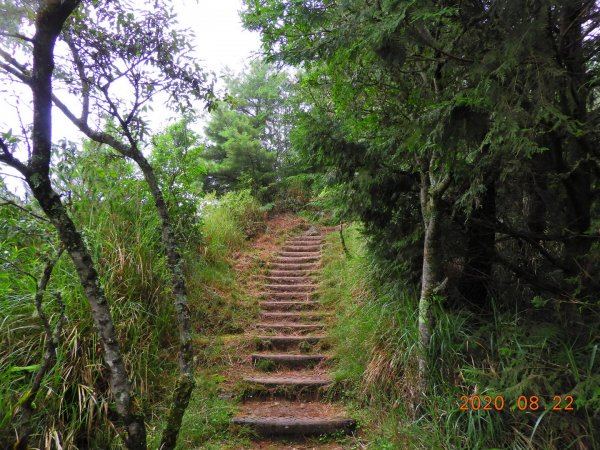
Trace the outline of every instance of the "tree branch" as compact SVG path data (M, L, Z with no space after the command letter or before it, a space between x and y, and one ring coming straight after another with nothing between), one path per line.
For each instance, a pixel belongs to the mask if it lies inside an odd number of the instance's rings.
M20 111L18 107L19 103L18 98L17 101L17 106L15 107L19 121L21 129L21 132L27 146L28 158L32 157L31 156L32 149L30 140L28 136L28 132L23 121Z
M474 63L475 60L468 58L461 57L448 52L444 50L438 46L428 30L423 26L419 26L415 28L417 37L426 45L430 47L443 55L455 60L459 61L463 63Z
M499 252L495 252L495 256L496 260L512 272L518 277L523 279L542 290L553 294L564 295L569 294L562 287L551 282L540 279L529 271L511 262L502 256Z
M35 375L31 388L23 394L17 403L21 408L19 416L16 421L20 426L20 436L17 443L15 444L15 448L28 448L27 443L30 432L30 421L34 411L33 403L40 389L44 376L50 371L56 360L56 351L60 342L60 338L65 316L65 305L60 294L56 294L56 298L60 304L60 308L59 317L53 331L49 320L44 311L42 305L45 292L55 265L64 251L64 247L61 246L56 255L47 262L45 266L41 277L36 287L35 302L36 309L44 328L46 342L44 354L39 368Z
M80 54L69 33L66 33L64 38L73 56L74 63L81 83L82 109L80 119L83 123L87 123L89 115L90 86L86 75L84 65Z
M20 172L23 176L27 177L29 174L29 168L23 163L12 155L6 143L2 137L0 137L0 149L3 153L0 153L0 162L4 163L14 168Z
M19 33L11 33L4 31L0 31L0 36L12 37L15 38L28 42L33 43L33 39L27 36L23 35Z
M0 68L4 69L7 72L13 75L26 85L31 86L31 81L30 77L27 76L18 71L8 64L1 62L0 63Z
M39 220L44 221L50 223L50 221L46 218L38 215L32 212L15 202L8 199L4 197L0 197L4 202L5 203L0 203L0 207L3 206L12 206L26 213Z
M38 280L37 277L30 273L22 269L17 265L2 256L0 256L0 261L2 261L10 266L16 271L28 277L34 281L37 285Z
M50 323L42 307L43 297L50 279L54 267L64 251L64 247L60 246L58 251L54 257L48 260L36 289L36 293L35 297L36 307L39 316L42 321L47 334L47 338L53 337Z
M95 131L90 128L87 122L75 116L63 102L54 94L52 94L52 101L75 126L89 138L99 143L108 145L114 148L125 156L130 157L132 156L132 151L130 147L108 133Z
M28 70L26 65L20 63L15 59L6 51L0 48L0 57L1 57L9 64L16 69L17 69L23 74L21 75L25 75L29 76L29 70Z

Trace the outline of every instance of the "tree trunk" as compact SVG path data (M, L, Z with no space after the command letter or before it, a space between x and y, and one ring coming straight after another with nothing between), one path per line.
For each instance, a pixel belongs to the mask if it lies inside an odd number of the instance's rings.
M431 300L435 289L439 283L440 279L440 268L441 264L439 252L439 217L436 211L432 211L433 205L427 207L430 209L425 230L421 291L419 305L418 325L419 333L420 345L422 353L419 362L419 372L421 383L421 387L424 394L426 389L427 373L427 356L430 342L432 325Z
M109 368L111 389L115 399L117 410L127 429L128 437L124 440L128 449L146 449L146 433L143 417L134 413L131 396L131 391L126 370L114 327L108 302L98 280L98 276L91 257L80 234L69 216L57 193L52 189L49 178L43 179L39 173L34 172L26 179L40 205L57 230L60 238L73 262L89 302L95 327L102 343L104 352L104 359Z
M434 189L430 189L429 173L423 173L422 177L421 190L421 205L424 223L425 234L424 238L423 257L421 291L418 309L418 322L420 354L418 363L419 377L419 388L422 395L426 395L429 377L428 375L429 365L428 356L433 326L432 303L434 296L442 286L443 280L440 221L441 211L441 198L445 189L449 183L449 177Z
M543 235L546 228L546 207L543 199L539 192L543 190L547 192L547 186L545 174L538 169L540 165L539 161L543 155L534 155L530 164L532 168L533 172L525 181L523 185L522 210L526 225L529 232L538 235Z
M573 276L578 276L581 272L581 264L580 259L586 255L590 249L592 240L583 236L591 228L591 207L592 203L591 184L591 177L588 168L584 168L580 166L571 171L568 177L562 181L567 193L568 201L567 229L577 237L570 239L565 242L565 265L570 268L568 275Z
M348 258L351 258L351 255L348 248L347 248L343 232L343 222L340 223L339 233L342 246L343 250L345 254Z
M82 238L68 214L58 194L52 187L49 174L52 145L52 77L54 66L54 46L66 20L79 4L77 0L42 1L36 14L36 30L33 40L33 61L31 78L26 81L32 90L33 98L33 115L32 148L31 156L26 166L15 159L3 144L3 161L16 168L21 172L44 212L58 232L60 239L73 262L89 302L95 326L104 350L104 359L109 369L111 390L115 398L117 410L127 430L125 445L130 449L140 450L146 448L146 432L143 418L134 414L128 377L117 339L108 303L100 284L92 259Z
M571 268L571 277L580 274L581 262L577 261L590 250L591 240L580 236L589 231L591 224L591 206L592 202L590 164L585 162L591 153L586 134L577 137L569 130L565 130L565 136L562 143L562 153L565 162L561 162L561 171L566 174L562 178L569 202L569 214L566 228L579 237L567 241L565 247L565 261ZM586 76L586 64L583 51L582 17L591 3L580 0L565 3L560 13L559 22L560 35L559 44L559 57L568 74L561 97L561 104L564 114L582 124L588 123L588 98L589 88Z
M178 323L180 346L179 364L180 368L180 373L174 393L170 411L167 419L167 423L163 433L160 446L160 450L169 450L175 447L183 416L187 408L192 392L195 387L191 320L187 297L187 292L183 267L183 262L171 223L169 212L153 168L141 152L134 150L131 156L141 169L154 199L156 208L161 220L162 238L172 279L174 302Z
M174 303L177 316L180 341L180 352L179 359L180 375L174 392L173 401L161 442L161 450L165 450L174 448L183 416L195 385L194 374L191 321L187 297L185 278L183 270L183 262L172 226L169 212L153 168L136 146L136 142L127 129L127 124L121 121L124 133L128 136L129 144L124 143L108 133L93 131L84 120L78 118L58 99L54 97L54 102L65 114L83 133L96 142L108 145L126 157L131 158L138 166L142 172L154 200L156 209L161 221L161 232L162 242L165 250L173 288Z

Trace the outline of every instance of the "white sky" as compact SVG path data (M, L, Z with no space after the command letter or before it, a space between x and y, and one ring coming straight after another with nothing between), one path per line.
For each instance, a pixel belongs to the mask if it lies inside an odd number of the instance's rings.
M242 8L242 0L173 0L172 4L177 14L180 27L191 29L195 35L195 52L200 65L208 71L216 73L218 78L226 67L238 74L249 61L259 56L260 46L259 34L243 29L239 13ZM62 114L57 108L53 108L53 141L56 142L63 137L78 142L82 135ZM156 107L149 117L152 132L158 132L168 123L174 119L171 113L164 115L165 109ZM12 127L15 131L19 129L17 117L5 117L0 120L1 129ZM16 193L23 193L16 178L9 176L1 175L9 187ZM21 101L21 110L24 116L22 121L27 122L31 120L31 108L25 108ZM0 174L16 174L16 172L0 164ZM0 95L0 101L14 105L15 101L14 95L7 100ZM15 115L14 108L7 108L5 114ZM203 132L201 123L197 128L197 132ZM21 87L15 87L15 91L23 92ZM30 98L29 94L20 98ZM223 88L222 83L217 86Z
M226 65L238 72L247 60L259 51L260 41L258 33L250 32L242 28L239 12L242 8L242 0L175 0L173 4L178 15L180 24L184 27L192 29L196 35L196 51L199 59L205 61L208 68L219 73Z
M242 25L239 13L242 9L242 0L174 0L172 4L178 17L180 27L191 29L195 35L194 43L196 56L202 67L216 74L218 79L217 88L224 88L220 76L226 68L231 69L234 73L239 73L249 61L260 56L260 37L258 33L245 30ZM152 123L153 127L157 132L171 120L162 116L158 123ZM196 130L202 133L202 126Z
M217 76L217 89L224 89L220 76L226 68L232 70L235 74L241 72L245 65L252 60L260 56L260 37L258 33L245 30L242 25L239 13L242 9L242 0L173 0L172 4L178 17L179 27L191 29L194 33L195 55L201 66L209 72L214 72ZM154 114L150 114L149 119L153 132L157 132L176 119L170 111L165 117L163 109L155 107ZM202 134L205 122L201 119L195 128L197 132ZM197 104L198 111L202 110L205 105Z

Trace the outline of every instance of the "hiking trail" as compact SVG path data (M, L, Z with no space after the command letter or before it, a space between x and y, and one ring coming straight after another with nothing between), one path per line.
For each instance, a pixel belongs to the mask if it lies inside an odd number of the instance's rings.
M347 416L341 407L326 400L328 390L333 384L329 371L331 345L328 339L326 327L326 314L318 298L318 279L325 234L333 229L328 227L313 227L303 234L288 239L267 265L267 272L261 285L260 319L245 335L254 349L245 362L243 381L245 385L243 402L231 422L235 425L249 427L259 438L272 440L291 439L297 441L326 434L350 434L356 426L355 421Z

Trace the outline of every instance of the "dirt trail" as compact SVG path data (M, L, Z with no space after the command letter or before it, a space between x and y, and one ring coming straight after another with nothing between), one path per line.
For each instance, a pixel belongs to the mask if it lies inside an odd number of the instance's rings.
M244 400L237 414L232 419L233 425L250 427L259 438L254 444L255 449L340 449L336 444L311 445L311 437L327 434L343 434L353 432L356 422L347 416L340 406L325 399L332 382L329 374L330 346L326 328L325 315L318 298L318 273L321 267L321 253L324 242L324 235L332 229L311 227L307 232L288 239L266 263L266 272L255 286L260 287L254 294L260 298L260 319L244 334L250 353L243 360L243 366L234 368L229 374L230 382L235 378L243 385Z

